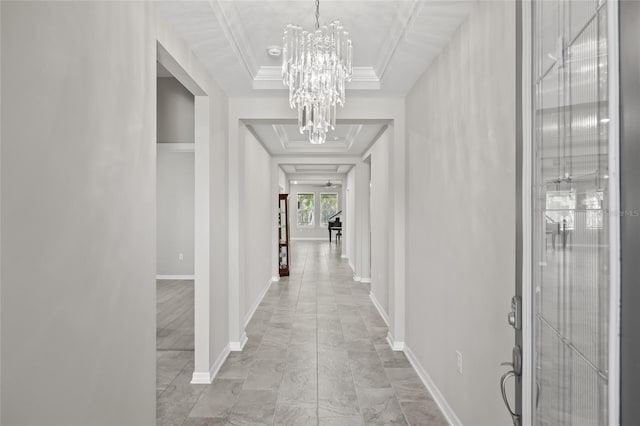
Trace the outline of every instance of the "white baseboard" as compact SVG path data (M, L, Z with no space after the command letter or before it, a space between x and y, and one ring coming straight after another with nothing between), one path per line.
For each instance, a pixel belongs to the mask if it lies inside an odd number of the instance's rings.
M328 237L293 237L289 239L292 241L329 241Z
M462 423L444 397L436 385L422 366L408 346L404 344L404 352L416 372L429 392L450 425L457 426L462 426Z
M370 283L372 282L370 277L364 277L360 279L360 282L365 283Z
M248 338L245 332L241 337L239 342L237 341L232 341L229 343L229 347L230 351L237 352L242 351L248 339Z
M384 310L379 302L373 293L373 292L369 291L369 296L373 304L376 308L379 314L387 326L388 328L390 322L387 314Z
M156 275L156 280L195 280L195 276L193 275Z
M193 372L192 379L190 383L193 384L211 384L212 380L211 376L209 372Z
M400 341L395 341L390 331L389 331L387 335L387 342L392 350L395 351L403 351L405 348L405 343Z
M355 271L355 268L350 258L348 263L350 267L353 270L351 271Z
M211 384L218 373L223 364L227 358L230 352L229 345L227 345L219 355L214 363L211 367L209 372L194 372L192 378L191 384Z
M259 306L271 285L274 281L272 277L263 288L251 307L245 316L244 323L244 327L245 329Z

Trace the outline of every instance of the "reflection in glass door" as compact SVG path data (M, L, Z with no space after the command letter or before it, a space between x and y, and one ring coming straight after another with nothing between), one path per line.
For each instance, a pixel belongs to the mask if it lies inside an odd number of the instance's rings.
M533 413L536 425L600 425L608 423L608 361L610 272L609 173L608 45L606 0L534 0L532 14L533 68L533 200L532 251L534 383Z

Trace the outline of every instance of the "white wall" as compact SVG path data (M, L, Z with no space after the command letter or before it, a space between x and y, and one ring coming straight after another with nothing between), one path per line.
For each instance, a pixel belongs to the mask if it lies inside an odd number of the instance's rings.
M330 188L325 188L312 185L303 185L290 183L290 193L291 197L290 214L290 234L292 239L317 239L328 240L329 238L327 225L320 225L321 214L320 209L320 195L324 193L338 194L338 211L343 210L343 192L342 187ZM314 222L313 226L305 227L297 225L297 193L311 193L315 194L315 201ZM344 210L340 218L344 223ZM335 235L337 231L332 232L332 242Z
M228 342L227 281L227 170L226 165L227 99L175 33L155 16L152 4L141 2L2 2L2 179L2 308L2 374L2 424L155 424L155 290L156 52L159 39L210 96L210 156L205 158L211 186L211 243L210 288L211 312L206 315L211 324L205 364L211 365Z
M194 143L195 122L194 109L194 96L176 78L170 77L162 77L157 79L157 143Z
M210 191L209 208L209 232L210 238L208 242L210 250L209 277L210 283L208 321L210 326L209 353L208 365L212 366L229 344L229 279L228 226L229 220L227 207L229 198L228 189L229 170L228 161L228 108L227 97L216 84L211 83L208 87L208 91L210 106L210 128L202 130L209 133L209 156L208 160L209 168L209 187Z
M355 257L355 176L355 168L353 168L347 173L345 193L345 207L346 211L345 218L345 237L346 248L345 253L352 270L355 269L354 261Z
M391 279L389 275L390 263L393 259L391 255L389 234L392 229L390 219L393 200L389 191L389 184L390 132L385 132L370 150L371 166L370 220L371 224L371 292L379 304L388 319L389 309L389 295L390 287L389 283Z
M3 2L2 19L2 284L2 424L154 424L155 414L155 42L148 3Z
M288 193L289 187L289 185L287 179L286 174L279 166L278 168L278 182L279 192L282 193Z
M272 227L273 217L276 213L272 208L271 158L269 154L250 132L244 128L244 142L242 147L243 157L243 171L244 175L242 196L243 196L241 223L243 238L243 247L242 251L244 264L243 282L244 290L244 317L246 321L260 301L266 287L270 284L272 277L272 269L271 258L272 246L278 243L272 239Z
M170 77L157 78L157 129L158 153L156 182L157 186L157 275L172 276L194 276L194 252L195 248L194 235L194 204L195 186L194 153L172 149L170 144L181 143L193 144L195 139L195 109L194 96L176 78Z
M159 144L157 158L157 249L157 275L173 276L178 275L194 275L194 187L195 183L194 170L194 152L175 151L162 148L168 144Z
M406 99L407 123L407 228L406 343L463 424L489 425L510 424L498 387L498 380L504 369L499 362L510 360L514 335L505 318L514 289L515 245L515 7L513 2L482 1L458 31L449 45L413 87ZM463 375L456 372L456 350L463 354Z
M371 271L370 210L370 193L371 171L370 158L366 159L355 164L355 201L354 205L355 211L354 219L355 233L355 252L353 261L354 271L354 279L358 281L362 280L366 281L370 281L371 277Z

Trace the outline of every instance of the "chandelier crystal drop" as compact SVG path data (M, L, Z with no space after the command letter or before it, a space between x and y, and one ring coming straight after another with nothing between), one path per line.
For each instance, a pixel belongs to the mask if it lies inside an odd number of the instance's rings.
M352 76L352 43L338 19L327 26L319 26L319 0L316 0L316 28L314 32L309 32L296 25L287 25L284 33L282 75L284 85L289 88L289 102L292 109L297 109L300 132L308 131L311 144L323 144L326 140L326 135L329 129L335 129L337 105L343 106L345 102L345 86Z

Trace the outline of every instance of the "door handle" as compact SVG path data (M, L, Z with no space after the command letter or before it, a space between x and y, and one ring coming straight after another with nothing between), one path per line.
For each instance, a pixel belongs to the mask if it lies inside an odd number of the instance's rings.
M520 415L515 412L512 408L508 400L506 392L506 384L508 379L512 377L514 378L518 375L516 373L513 369L508 371L501 376L500 383L500 387L503 401L511 417L514 426L520 426ZM500 365L507 365L513 367L513 364L507 362Z

